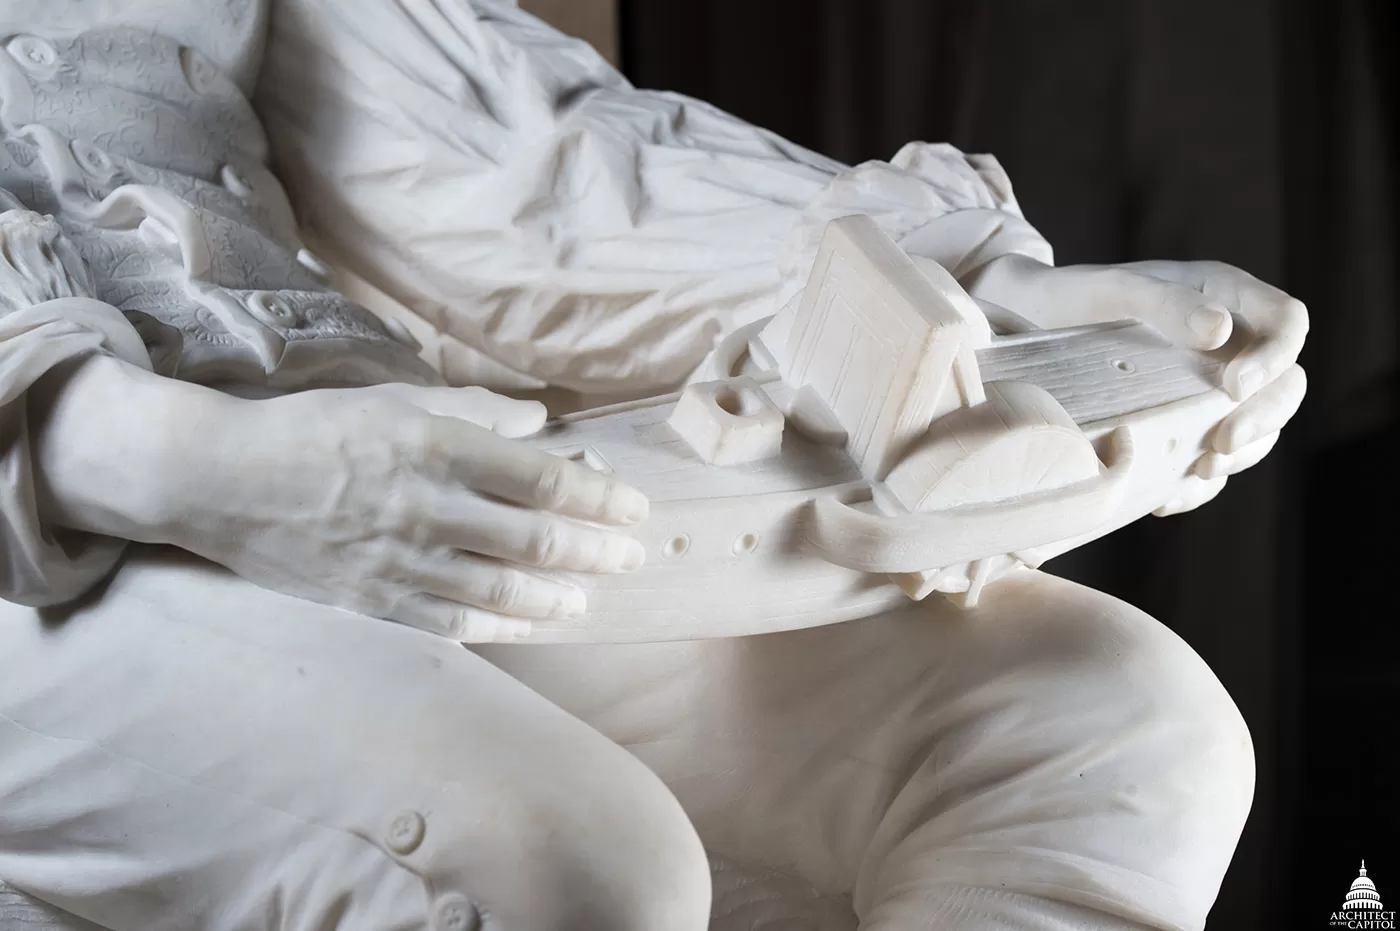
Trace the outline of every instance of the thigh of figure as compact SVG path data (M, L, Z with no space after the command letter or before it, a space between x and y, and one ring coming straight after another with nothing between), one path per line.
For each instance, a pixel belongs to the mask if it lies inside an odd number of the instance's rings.
M61 615L0 604L0 879L114 931L236 931L464 929L486 914L507 928L701 928L708 910L708 878L700 844L671 794L624 750L454 643L400 626L262 591L211 565L176 552L138 549L104 589Z

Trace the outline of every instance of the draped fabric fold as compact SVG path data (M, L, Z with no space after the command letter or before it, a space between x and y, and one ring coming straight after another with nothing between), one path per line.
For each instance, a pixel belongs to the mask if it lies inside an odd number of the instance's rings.
M151 362L139 334L116 308L92 299L71 296L0 314L0 598L21 604L36 606L68 602L84 592L113 568L125 546L125 541L90 534L70 532L45 524L36 491L35 440L25 394L34 383L61 363L103 351L148 369Z
M589 47L559 35L507 3L287 0L274 4L266 62L255 101L272 141L275 162L306 226L357 274L445 335L512 369L524 382L613 395L658 393L684 380L723 335L776 310L802 286L826 221L850 213L870 214L907 248L966 271L1009 251L1051 260L1050 248L1021 215L1005 173L991 157L967 157L948 144L909 143L890 161L871 160L850 169L694 98L634 88ZM466 372L488 384L494 375L484 364Z

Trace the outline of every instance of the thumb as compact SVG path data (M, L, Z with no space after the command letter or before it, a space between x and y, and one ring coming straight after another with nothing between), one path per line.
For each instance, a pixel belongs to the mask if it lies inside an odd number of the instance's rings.
M431 414L464 420L509 438L525 437L535 433L544 425L547 415L545 406L537 401L518 400L478 387L426 387L407 385L383 386L402 400Z
M1101 315L1118 317L1131 316L1149 324L1177 345L1203 351L1216 349L1225 344L1233 331L1233 318L1225 306L1209 299L1200 292L1187 286L1124 268L1107 268L1087 281L1090 303L1101 305ZM1117 313L1102 314L1110 308Z

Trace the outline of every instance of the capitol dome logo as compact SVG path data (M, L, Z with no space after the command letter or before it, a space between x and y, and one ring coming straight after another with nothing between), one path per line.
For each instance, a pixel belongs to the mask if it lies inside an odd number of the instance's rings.
M1373 881L1369 878L1363 860L1357 878L1353 881L1340 910L1333 913L1330 924L1334 927L1353 929L1395 929L1395 911L1385 911Z

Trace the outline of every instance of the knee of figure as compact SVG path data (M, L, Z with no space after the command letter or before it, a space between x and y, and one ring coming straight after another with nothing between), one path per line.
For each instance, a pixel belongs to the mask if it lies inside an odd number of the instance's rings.
M1250 734L1237 708L1211 670L1181 639L1143 612L1095 590L1029 571L999 582L975 610L925 634L936 646L926 661L935 674L911 677L915 696L900 695L904 707L919 709L916 760L864 863L856 900L867 908L897 909L900 895L890 890L927 888L930 882L1000 889L1043 901L1047 889L1074 907L1134 918L1113 923L1186 928L1202 924L1234 851L1252 800L1254 768Z
M415 865L428 880L433 931L704 931L709 918L710 876L706 854L696 832L674 797L651 772L628 757L629 766L609 769L583 787L575 774L557 774L561 787L553 792L521 791L509 786L488 800L452 787L438 796L426 830L436 835L430 851L425 834L424 853ZM409 837L420 829L412 823L405 826Z
M1173 891L1183 912L1202 923L1226 872L1251 809L1255 780L1253 744L1245 720L1222 684L1206 664L1185 642L1154 620L1138 611L1138 634L1124 639L1120 667L1105 677L1125 705L1111 739L1123 747L1117 758L1122 775L1107 787L1124 793L1104 795L1111 808L1121 803L1128 815L1115 823L1148 843L1153 850L1139 869Z
M1050 716L1061 724L1070 738L1114 734L1117 750L1133 752L1178 769L1211 774L1210 782L1244 797L1246 806L1253 787L1253 749L1247 725L1225 688L1206 663L1181 638L1145 612L1099 591L1039 573L1024 573L996 604L997 617L989 617L978 648L990 654L985 663L1001 669L1003 684L1040 707L1036 717Z
M1111 836L1135 837L1153 852L1151 871L1178 888L1214 890L1225 872L1252 803L1255 773L1252 740L1240 711L1206 662L1173 632L1142 611L1100 592L1057 580L1043 589L1022 658L1037 688L1044 728L1063 732L1051 741L1069 764L1065 780L1080 787L1093 820Z
M1115 694L1123 704L1118 723L1126 752L1141 756L1138 772L1157 775L1152 779L1186 821L1194 817L1226 828L1230 851L1252 804L1255 775L1253 744L1246 721L1228 692L1204 660L1173 632L1143 612L1119 603L1123 615L1105 635L1104 647L1111 645L1115 654L1108 670L1102 672L1105 699ZM1125 636L1121 628L1126 623L1132 631Z

